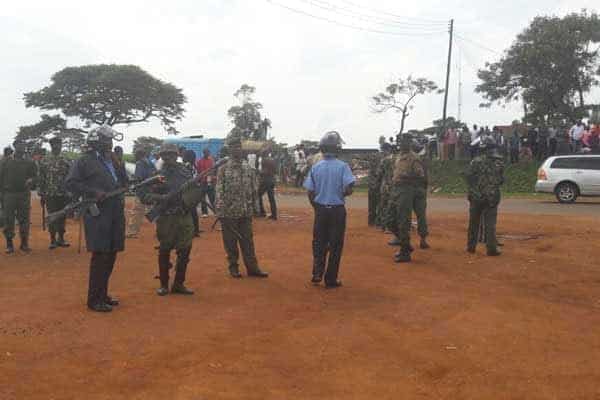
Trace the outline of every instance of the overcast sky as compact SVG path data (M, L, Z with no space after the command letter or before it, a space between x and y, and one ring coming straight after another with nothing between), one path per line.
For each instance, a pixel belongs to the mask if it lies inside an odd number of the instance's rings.
M224 137L231 127L225 111L237 101L232 95L242 83L257 87L256 99L264 104L263 114L271 119L276 140L293 144L302 139L318 139L326 130L337 129L350 146L376 145L379 134L390 136L399 126L398 114L372 114L369 99L396 77L410 75L428 77L443 87L448 43L445 25L436 22L454 18L457 34L478 44L461 39L455 41L448 113L454 117L458 111L458 71L461 64L462 88L462 119L468 123L505 124L521 116L521 107L481 109L477 105L483 100L473 91L477 81L475 70L487 61L493 61L512 41L534 16L542 14L560 14L585 8L598 10L597 0L528 0L524 1L432 0L405 2L390 0L174 0L167 1L131 0L77 1L73 0L6 0L0 8L0 47L2 54L0 65L0 146L9 144L19 126L36 122L41 114L38 110L25 108L22 98L24 92L37 90L49 84L51 75L66 66L103 63L136 64L155 76L182 88L188 99L185 118L176 125L183 135L202 133L209 137ZM417 99L407 128L423 128L441 116L443 95L433 95ZM126 135L125 146L128 150L135 137L142 135L166 136L159 123L118 126ZM355 27L401 33L392 35L347 28L292 11L286 7ZM331 4L339 6L333 12L325 10ZM388 13L375 13L372 9Z

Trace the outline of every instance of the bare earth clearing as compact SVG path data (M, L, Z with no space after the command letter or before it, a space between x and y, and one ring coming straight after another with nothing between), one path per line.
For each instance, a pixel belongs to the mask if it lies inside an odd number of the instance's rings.
M119 256L110 291L123 302L112 314L95 314L86 310L88 254L77 255L76 247L48 252L46 234L39 231L39 208L33 209L33 254L0 255L0 399L415 399L600 399L600 247L600 218L594 216L597 204L562 207L566 215L529 215L507 204L499 220L499 232L506 235L503 257L486 258L482 247L474 257L464 252L466 219L464 200L446 207L443 200L435 199L430 205L431 251L416 251L412 265L394 265L387 235L366 226L366 212L359 197L351 207L341 272L345 287L330 291L310 285L312 211L300 197L285 201L280 221L256 220L255 237L260 264L273 275L267 280L228 278L219 231L206 233L195 241L187 284L198 292L194 297L155 296L157 266L152 225L145 223L140 239L128 241L127 251ZM528 202L525 207L539 214L545 203ZM76 224L70 223L69 239L76 245ZM208 232L212 219L201 221Z

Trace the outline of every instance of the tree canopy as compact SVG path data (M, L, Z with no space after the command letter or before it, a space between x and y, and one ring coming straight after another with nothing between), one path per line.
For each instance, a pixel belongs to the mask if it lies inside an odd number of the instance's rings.
M63 140L63 146L70 151L80 151L85 141L84 131L76 128L67 128L67 121L58 114L54 115L43 114L39 122L32 125L22 126L19 128L15 137L15 141L24 143L29 150L41 147L44 142L51 136L60 136Z
M87 128L93 125L107 124L111 126L119 124L127 124L145 122L155 117L167 128L172 128L174 123L182 118L186 99L181 90L172 84L159 80L135 65L109 65L104 64L73 67L67 67L52 76L50 85L38 91L26 93L24 99L27 107L35 107L44 110L57 110L67 117L75 117L81 119Z
M600 42L600 20L596 13L583 10L579 13L574 13L561 17L537 16L526 29L518 35L511 47L505 51L499 61L488 63L477 73L482 82L475 88L488 102L481 105L486 106L496 103L503 105L515 101L522 101L525 109L525 122L538 123L564 121L574 121L587 115L592 106L587 104L585 99L593 87L597 86L600 73L599 60L599 48L596 44Z
M233 95L240 101L240 105L232 106L227 113L231 121L234 126L230 132L230 135L237 135L247 139L258 140L266 140L268 131L271 127L271 121L267 118L262 118L260 111L263 107L260 102L255 101L253 97L256 91L255 87L245 84L243 84Z
M401 123L398 135L404 132L406 118L410 115L410 111L414 108L414 100L419 95L438 91L437 85L432 81L425 78L414 78L410 75L406 78L401 78L396 82L391 84L386 87L385 91L378 94L372 97L372 110L377 113L382 113L391 110L395 111L401 114Z

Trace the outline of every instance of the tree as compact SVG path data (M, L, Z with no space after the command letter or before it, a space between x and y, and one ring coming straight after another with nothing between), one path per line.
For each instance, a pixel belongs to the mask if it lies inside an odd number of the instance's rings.
M155 78L137 66L131 65L107 65L103 64L66 68L53 75L51 85L38 91L26 93L24 99L27 107L35 107L45 110L60 110L65 117L76 117L82 120L87 128L93 125L112 125L144 122L156 117L169 130L177 120L181 119L184 113L183 104L187 101L180 88Z
M260 126L260 130L263 141L268 139L268 130L272 127L270 119L266 118L265 118L261 121Z
M539 123L567 120L574 121L586 115L591 107L586 105L585 98L592 88L598 85L599 65L599 48L595 44L600 42L600 20L597 14L584 11L577 13L573 13L563 17L536 17L526 29L518 35L511 47L505 51L499 61L487 64L477 73L482 82L475 88L488 101L480 106L487 107L494 103L504 105L514 101L522 101L525 112L524 122Z
M397 83L393 83L387 86L384 93L382 92L372 97L372 110L377 113L382 113L391 110L401 113L401 123L398 135L402 134L404 130L406 118L410 115L409 113L414 107L413 103L416 97L424 94L438 91L437 85L432 81L425 78L413 78L410 74L406 79L400 78Z
M136 138L133 144L133 153L137 152L137 150L141 150L148 154L155 151L162 145L163 141L162 139L157 138L149 136L141 136Z
M70 151L80 151L85 141L84 131L76 128L67 128L67 121L58 114L54 115L43 114L40 121L35 124L23 126L19 128L15 137L15 141L24 143L29 150L40 148L49 136L58 136L62 138L64 147Z
M232 106L228 111L228 116L231 120L234 126L230 132L230 135L235 134L247 139L262 140L266 140L266 130L271 127L271 121L267 119L262 120L260 111L263 107L261 103L254 101L253 96L256 91L255 87L244 84L233 95L240 101L240 106Z

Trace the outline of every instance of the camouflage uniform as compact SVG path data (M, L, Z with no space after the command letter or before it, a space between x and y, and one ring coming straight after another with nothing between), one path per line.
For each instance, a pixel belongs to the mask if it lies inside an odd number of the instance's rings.
M27 248L30 224L30 188L26 184L27 179L35 179L37 175L37 168L34 162L23 158L20 159L14 158L3 160L0 170L0 199L2 200L4 217L4 234L8 242L12 240L15 234L15 217L19 224L19 230L22 243L22 247Z
M238 260L239 256L238 245L239 244L247 271L251 275L259 270L253 242L252 217L256 214L257 190L257 179L255 170L250 167L247 162L232 158L218 170L216 189L216 214L221 220L223 241L227 257L229 270L232 275L239 274Z
M39 179L39 195L44 198L48 213L51 213L62 210L70 201L70 197L65 187L65 181L70 169L70 162L62 155L58 155L50 154L45 157L40 164ZM52 242L54 242L57 232L62 241L65 231L65 216L52 222L48 227Z
M159 253L158 257L159 271L159 277L162 289L167 289L169 284L170 254L174 248L177 255L175 276L173 284L173 289L182 287L185 280L194 234L194 225L190 208L185 205L182 195L177 197L161 214L156 221L156 234L159 241ZM164 196L177 191L192 178L190 170L184 165L178 163L173 165L165 163L162 168L160 174L166 178L164 182L147 189L141 188L137 193L142 203L147 205L164 201ZM166 293L162 291L161 295Z
M380 182L380 190L379 205L378 209L380 213L379 223L383 228L391 231L395 230L393 226L388 224L392 222L388 217L389 212L390 194L392 186L392 179L395 157L394 153L382 158L377 175Z
M397 155L394 165L392 180L392 184L386 224L398 238L401 246L400 254L409 258L410 250L410 229L412 212L415 205L424 215L424 201L423 197L418 195L423 189L423 183L425 179L425 169L421 161L417 155L411 151L407 151Z
M379 166L382 159L382 153L377 153L369 158L368 193L368 223L370 226L379 225L379 216L380 212L379 208L379 204L381 181L379 177Z
M476 247L480 222L483 218L485 226L486 242L488 254L493 254L497 252L496 230L497 210L501 199L500 186L504 183L503 170L504 167L502 159L494 157L490 154L486 153L472 160L465 173L466 179L469 187L468 198L470 203L468 241L467 247L469 251L474 252Z

